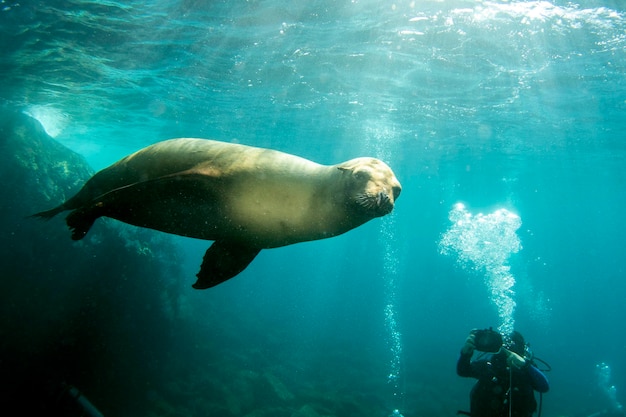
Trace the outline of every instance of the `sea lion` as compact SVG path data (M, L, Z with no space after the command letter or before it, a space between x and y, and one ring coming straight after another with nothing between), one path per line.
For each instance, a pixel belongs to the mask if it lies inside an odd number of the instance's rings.
M181 138L160 142L133 153L91 177L78 193L56 208L33 215L47 220L64 210L72 210L66 219L74 240L80 240L85 236L97 218L107 216L133 225L189 237L214 241L205 254L194 288L201 289L212 287L233 277L245 269L261 250L336 236L392 211L401 190L401 185L390 168L380 160L368 157L353 159L333 166L325 166L297 156L273 150L203 139Z

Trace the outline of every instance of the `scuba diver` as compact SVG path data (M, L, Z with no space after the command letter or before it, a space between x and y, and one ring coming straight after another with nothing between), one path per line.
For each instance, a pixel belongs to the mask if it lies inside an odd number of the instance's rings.
M472 330L466 340L457 363L457 375L464 377L472 377L478 380L472 389L470 396L470 412L461 411L457 413L477 417L530 417L537 409L537 402L533 391L544 393L549 390L549 384L545 375L534 364L531 356L523 337L519 332L515 331L503 341L502 335L491 329L481 330ZM484 353L472 362L472 357L475 350ZM481 358L487 353L492 353L489 357Z

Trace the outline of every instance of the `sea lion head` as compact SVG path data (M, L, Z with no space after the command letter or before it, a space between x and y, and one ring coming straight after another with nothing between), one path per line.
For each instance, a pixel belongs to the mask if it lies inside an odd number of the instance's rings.
M402 187L390 167L383 162L375 158L365 157L350 160L336 166L341 171L346 181L345 182L350 203L359 212L369 217L380 217L389 213L393 210L396 199L399 197Z

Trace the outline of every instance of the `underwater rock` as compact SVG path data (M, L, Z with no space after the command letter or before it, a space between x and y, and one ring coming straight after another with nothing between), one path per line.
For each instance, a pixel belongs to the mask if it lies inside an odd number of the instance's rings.
M48 204L67 198L75 193L92 173L83 157L71 151L48 136L38 121L22 113L4 110L0 112L0 173L3 179L2 190L5 197L1 209L4 214L21 214L23 218L25 213L17 213L23 208L36 209L39 204Z
M271 388L273 392L280 400L285 401L290 401L294 399L294 396L280 379L274 375L268 372L263 375L265 379Z
M75 244L68 239L66 227L59 227L63 219L55 219L47 223L27 217L40 209L59 202L74 194L91 174L91 170L83 158L48 136L38 121L16 110L0 107L0 246L0 264L3 268L0 292L0 385L7 388L0 391L0 403L19 405L22 414L55 413L50 407L63 382L74 385L97 406L106 404L103 414L117 415L142 409L140 387L159 369L172 337L168 324L176 304L176 251L172 244L150 231L124 229L110 222L102 222L91 239ZM156 258L153 253L165 254Z
M243 416L246 417L290 417L291 414L289 409L285 408L277 407L266 407L264 408L255 410Z
M312 405L306 404L299 409L290 416L293 417L335 417L329 414L320 414Z

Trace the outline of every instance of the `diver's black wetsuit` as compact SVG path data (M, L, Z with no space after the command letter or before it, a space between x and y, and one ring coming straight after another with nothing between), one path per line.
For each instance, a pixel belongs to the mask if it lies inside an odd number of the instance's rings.
M507 365L507 355L503 352L492 355L489 359L471 361L472 354L461 354L457 364L457 372L460 377L472 377L478 379L470 394L471 417L508 417L510 409L510 417L529 417L535 412L537 405L533 391L544 393L548 391L550 385L545 375L535 367L529 364L520 369L513 367L512 374ZM512 380L512 397L509 396L509 384Z

